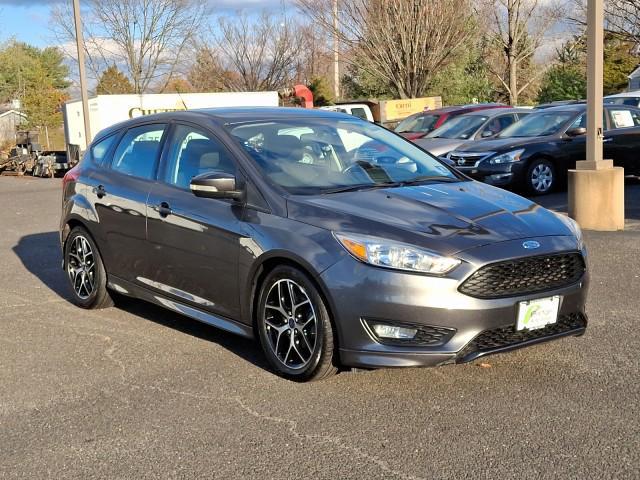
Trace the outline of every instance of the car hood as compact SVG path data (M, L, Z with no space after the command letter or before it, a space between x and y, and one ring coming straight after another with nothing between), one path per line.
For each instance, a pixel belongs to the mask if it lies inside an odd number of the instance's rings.
M414 140L414 143L432 154L436 156L443 156L466 142L470 142L467 140L440 138L425 138Z
M535 143L545 142L550 139L547 137L519 137L517 138L500 138L481 140L463 143L462 145L455 149L458 152L498 152L511 150Z
M348 232L376 236L421 246L447 255L488 244L531 237L572 235L571 231L557 215L529 200L501 189L473 181L454 183L443 183L383 189L377 189L312 196L295 196L288 199L288 216L298 221L336 232Z

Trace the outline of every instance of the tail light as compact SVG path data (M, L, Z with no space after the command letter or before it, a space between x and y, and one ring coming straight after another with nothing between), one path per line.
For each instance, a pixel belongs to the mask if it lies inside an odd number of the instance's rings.
M80 173L79 165L77 165L71 169L65 173L65 174L62 181L62 185L63 193L66 189L67 185L71 182L75 182L78 180Z

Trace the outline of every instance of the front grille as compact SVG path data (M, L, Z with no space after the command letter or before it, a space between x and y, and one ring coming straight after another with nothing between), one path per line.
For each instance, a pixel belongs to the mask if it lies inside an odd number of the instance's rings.
M580 280L584 273L586 268L584 260L579 252L529 257L487 265L479 269L461 284L459 292L473 297L486 299L499 298L546 291L571 285Z
M540 342L563 336L581 332L587 326L587 319L585 315L580 313L575 313L559 317L556 323L537 330L525 330L517 331L514 325L487 330L481 333L458 353L457 362L465 362L493 352L517 348L530 343Z
M379 342L386 345L403 346L423 346L434 347L441 346L448 342L457 331L451 328L399 322L392 322L376 320L370 320L366 323L384 324L401 327L412 328L417 330L416 336L411 339L401 339L379 338L371 327L367 328L376 339Z
M457 166L475 166L476 163L486 157L487 155L486 153L470 154L463 154L451 153L448 158Z

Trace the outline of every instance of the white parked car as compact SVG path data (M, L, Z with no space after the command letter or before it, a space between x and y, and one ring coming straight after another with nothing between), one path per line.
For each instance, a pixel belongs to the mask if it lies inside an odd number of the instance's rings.
M371 110L369 106L363 103L355 103L351 104L344 104L321 107L319 109L345 113L349 114L367 121L374 122L374 118Z
M634 90L636 91L625 92L618 94L611 95L604 97L604 104L628 105L626 106L640 107L640 90Z

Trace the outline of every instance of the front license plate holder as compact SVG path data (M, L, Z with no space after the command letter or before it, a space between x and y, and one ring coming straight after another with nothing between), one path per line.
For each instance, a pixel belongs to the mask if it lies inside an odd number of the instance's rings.
M555 296L519 302L518 307L516 330L520 331L525 330L537 330L545 327L551 324L555 324L557 321L561 297L559 296Z

